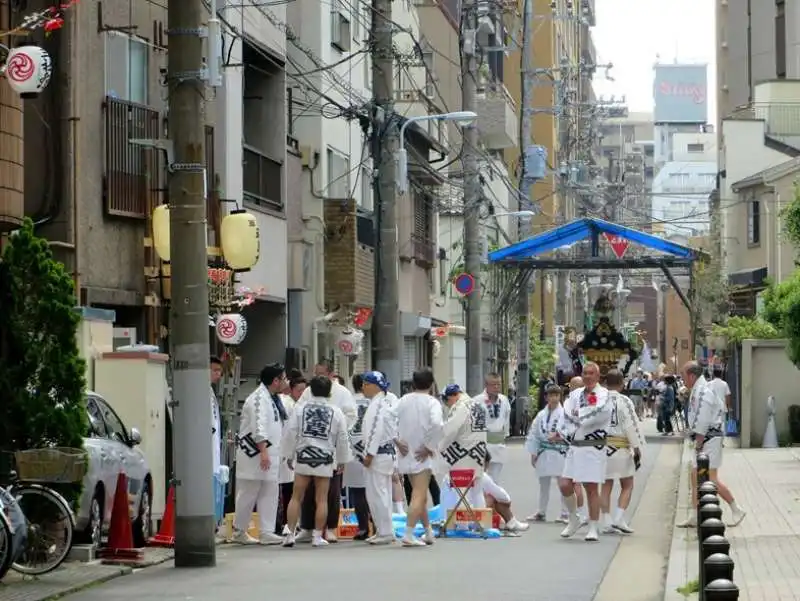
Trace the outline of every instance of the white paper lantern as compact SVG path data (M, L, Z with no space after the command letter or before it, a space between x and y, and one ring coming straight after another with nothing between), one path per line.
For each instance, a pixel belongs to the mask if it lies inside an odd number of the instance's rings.
M155 250L160 259L165 262L169 262L171 257L170 250L171 239L170 238L170 211L168 205L162 204L155 208L152 217L153 242Z
M218 317L215 328L217 337L220 342L227 345L239 345L244 339L247 332L247 323L244 317L240 314L225 314Z
M50 81L52 73L52 61L48 53L43 49L37 46L21 46L11 50L7 56L4 68L6 78L11 88L23 98L32 98L38 96L46 87Z
M225 259L232 270L239 271L246 271L255 266L259 259L260 249L259 229L257 220L255 216L243 210L235 210L222 219L220 230L222 251Z

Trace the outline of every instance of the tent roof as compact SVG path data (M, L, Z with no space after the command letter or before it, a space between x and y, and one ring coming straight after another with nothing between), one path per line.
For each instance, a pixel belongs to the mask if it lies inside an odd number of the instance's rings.
M493 263L524 261L596 235L606 234L620 237L653 250L682 259L691 260L697 258L700 253L695 250L654 235L594 218L582 218L557 227L544 233L526 239L489 253L489 261Z

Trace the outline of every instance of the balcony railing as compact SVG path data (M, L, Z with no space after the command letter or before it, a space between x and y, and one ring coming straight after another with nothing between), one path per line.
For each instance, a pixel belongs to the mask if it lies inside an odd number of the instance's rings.
M436 246L434 242L428 238L414 234L411 237L411 253L414 260L419 264L426 267L431 267L435 264L436 252Z
M765 120L765 134L777 138L800 137L800 102L796 103L754 103L735 109L728 118L733 119L752 119Z
M244 200L259 207L279 211L283 210L283 183L282 162L274 160L259 150L251 146L243 145L243 178Z
M105 128L105 157L103 193L105 210L109 215L137 218L145 218L147 214L148 195L160 189L161 171L161 163L158 151L131 143L130 139L160 139L160 116L157 110L142 105L107 97L103 104Z

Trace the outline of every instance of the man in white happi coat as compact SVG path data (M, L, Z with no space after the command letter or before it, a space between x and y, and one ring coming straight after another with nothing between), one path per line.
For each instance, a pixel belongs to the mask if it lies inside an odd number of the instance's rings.
M398 464L399 473L408 477L411 483L412 490L407 515L407 524L402 542L404 546L419 546L432 545L436 539L431 527L427 508L428 492L433 466L433 462L443 431L443 420L440 402L430 394L435 382L432 371L426 367L413 372L412 381L414 391L400 398L394 409L397 416L398 430L396 445L399 453ZM414 529L420 520L426 530L421 540L414 536Z
M345 416L349 429L354 426L358 418L358 409L354 398L351 392L337 380L330 362L326 361L321 361L314 366L314 375L326 377L332 381L332 388L329 402L334 406L339 408ZM338 527L341 508L341 494L344 466L341 466L331 478L328 499L328 525L325 535L327 541L333 543L337 542L336 531ZM315 513L314 492L314 483L309 486L303 505L300 522L301 530L297 537L296 542L301 543L310 542ZM308 387L300 399L307 400L312 396Z
M370 512L377 533L367 541L374 545L386 545L394 542L394 530L392 518L392 478L396 470L396 454L395 441L397 437L396 416L385 396L389 388L389 382L381 372L371 371L362 376L362 392L370 401L363 423L364 449L363 463L365 471L366 494Z
M346 420L340 409L329 402L332 389L332 380L323 376L316 376L309 381L310 398L299 400L287 425L287 431L282 444L282 451L285 456L293 459L295 466L295 483L292 498L288 508L287 531L283 541L283 546L292 547L295 543L295 531L300 514L302 502L310 483L314 482L315 506L314 528L312 532L312 546L323 547L329 544L323 536L328 520L328 489L332 477L339 467L349 462L352 458Z
M279 520L276 525L276 534L285 535L288 516L288 507L293 494L295 474L293 457L287 457L282 453L279 474L280 498ZM290 379L286 384L285 390L281 397L287 416L291 417L295 407L307 386L307 382L301 373L290 374Z
M473 399L485 405L487 413L487 450L493 459L486 469L494 481L499 483L501 473L507 458L506 440L510 434L511 407L508 398L500 392L502 381L498 373L491 373L486 376L485 383L485 390Z
M538 511L527 519L537 523L546 521L546 515L553 481L557 482L564 470L565 459L568 449L568 444L558 438L558 425L562 417L563 409L561 402L561 388L555 384L549 384L545 390L547 405L535 417L527 435L525 447L531 456L531 465L535 468L539 482L539 502ZM567 523L569 515L563 500L563 496L559 493L561 500L561 512L559 520L563 523Z
M350 442L353 455L353 460L346 465L343 476L343 485L348 490L350 503L354 510L359 528L354 540L360 541L367 540L369 536L370 515L366 495L365 469L363 465L364 451L363 422L370 401L363 395L363 374L355 374L352 378L352 385L354 392L354 398L357 405L358 416L355 424L350 430Z
M564 471L559 484L569 515L568 524L560 535L565 538L571 537L581 528L581 521L577 511L577 500L574 493L574 483L580 483L585 490L589 512L589 529L585 541L599 541L600 495L600 486L605 481L606 461L606 439L611 420L611 406L608 400L608 390L599 385L600 369L596 363L589 362L584 365L582 377L585 387L572 391L564 404L564 411L559 424L559 432L561 437L570 444L565 462Z
M747 514L737 503L732 493L719 478L718 473L722 460L725 412L725 400L715 393L706 380L703 374L703 368L694 360L684 366L682 374L686 386L691 389L689 404L689 437L694 449L692 464L693 469L691 481L693 508L697 507L697 454L704 453L709 457L709 479L717 485L719 496L727 502L732 512L731 526L737 526ZM686 528L697 526L697 512L693 509L688 519L677 526Z
M263 368L260 374L260 385L247 398L242 408L237 439L236 468L236 492L233 542L244 544L260 543L265 545L280 544L283 539L274 533L279 499L279 486L280 448L284 421L288 418L278 394L282 390L285 377L284 367L279 364L271 364ZM247 532L255 505L257 507L259 522L259 540L252 538Z
M443 460L446 464L446 472L442 480L441 493L441 505L446 514L457 506L459 502L458 494L450 485L449 471L459 469L472 470L474 474L473 484L467 492L466 498L472 509L485 508L486 504L480 483L484 472L487 452L487 412L484 404L477 402L464 393L457 384L450 384L445 388L444 395L447 410L442 439L439 445L439 451Z
M227 466L222 466L221 456L222 450L222 424L220 408L216 394L213 387L221 380L223 373L223 366L221 361L218 357L212 356L209 361L210 369L210 381L211 429L213 452L213 467L212 480L214 493L215 515L215 522L218 528L224 513L224 496L228 475ZM226 539L218 533L217 541L222 542Z
M611 406L611 422L608 437L606 475L606 480L602 488L602 525L604 533L619 532L625 534L633 534L632 530L625 520L625 513L630 503L634 485L634 475L641 461L641 454L645 441L640 428L635 406L632 400L621 393L624 386L624 376L617 370L610 370L606 375L606 386L609 391L609 402ZM619 480L621 490L612 516L611 509L611 497L615 480Z

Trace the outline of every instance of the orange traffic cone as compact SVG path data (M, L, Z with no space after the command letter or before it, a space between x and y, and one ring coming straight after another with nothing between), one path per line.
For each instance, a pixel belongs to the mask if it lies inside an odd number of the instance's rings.
M160 527L159 532L151 538L148 544L151 546L162 547L170 547L174 546L175 540L175 493L174 486L170 486L168 493L165 511Z
M100 553L104 563L130 563L143 559L143 549L134 549L132 529L128 499L128 493L127 476L121 472L118 476L113 505L107 545Z

